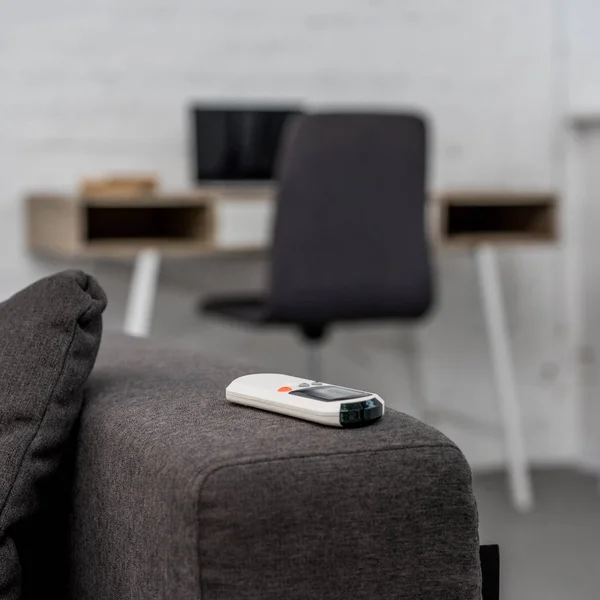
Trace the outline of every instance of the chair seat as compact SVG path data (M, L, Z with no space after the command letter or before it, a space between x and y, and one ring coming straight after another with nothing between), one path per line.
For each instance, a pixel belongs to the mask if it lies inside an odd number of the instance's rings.
M313 341L322 341L327 331L327 325L323 323L300 323L294 320L290 321L274 318L269 308L267 297L258 294L251 295L222 296L211 297L200 303L199 312L211 313L229 319L250 324L263 325L289 324L299 327L306 339Z
M269 322L269 312L267 306L267 299L260 294L252 295L218 296L209 298L202 303L200 309L205 312L219 315L231 319L248 323L265 324Z

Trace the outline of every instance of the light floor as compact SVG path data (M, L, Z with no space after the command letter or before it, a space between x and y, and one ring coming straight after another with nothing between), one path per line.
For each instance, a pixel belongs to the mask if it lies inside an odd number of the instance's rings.
M600 596L600 488L596 478L565 470L551 470L535 472L536 507L530 514L520 515L514 512L507 496L504 474L480 475L475 476L475 488L480 514L480 533L482 543L497 543L501 547L501 600L598 600Z

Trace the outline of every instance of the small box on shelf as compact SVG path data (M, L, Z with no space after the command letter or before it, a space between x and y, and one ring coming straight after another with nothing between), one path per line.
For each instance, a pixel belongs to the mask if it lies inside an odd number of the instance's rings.
M125 197L136 196L155 193L158 188L158 181L157 177L151 175L147 176L128 176L123 175L100 178L87 178L82 181L79 187L79 192L82 197Z

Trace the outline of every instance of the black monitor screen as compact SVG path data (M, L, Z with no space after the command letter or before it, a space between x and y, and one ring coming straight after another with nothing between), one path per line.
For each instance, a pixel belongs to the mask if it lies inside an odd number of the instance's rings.
M194 176L197 181L268 181L273 179L276 156L283 130L288 119L300 113L299 109L291 108L264 109L258 108L224 108L195 106L192 111L193 123L193 158Z

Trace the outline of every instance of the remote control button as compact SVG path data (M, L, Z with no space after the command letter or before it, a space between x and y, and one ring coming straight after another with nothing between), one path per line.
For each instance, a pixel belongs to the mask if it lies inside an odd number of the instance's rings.
M288 392L292 391L292 388L290 387L286 386L278 389L278 392Z
M299 384L299 387L310 387L310 384L308 383L303 383Z

